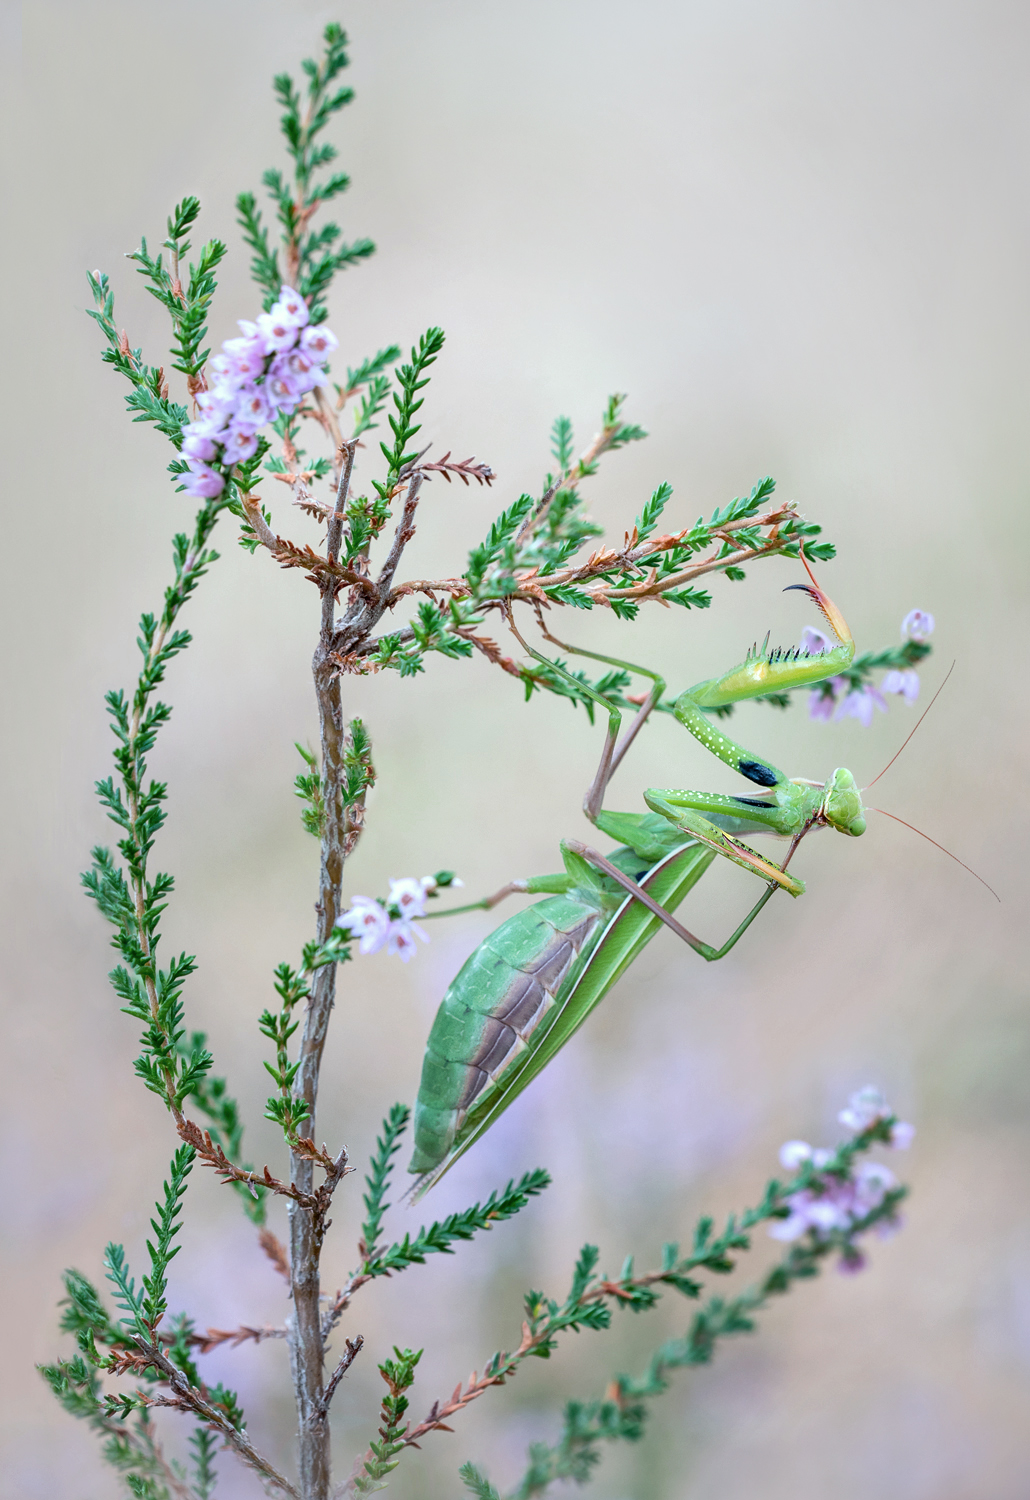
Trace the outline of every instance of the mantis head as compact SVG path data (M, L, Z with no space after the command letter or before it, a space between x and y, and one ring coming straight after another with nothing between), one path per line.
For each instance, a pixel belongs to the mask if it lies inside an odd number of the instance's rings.
M825 786L823 800L820 810L820 820L838 831L851 836L859 836L865 832L867 824L860 793L852 773L844 768L837 768Z

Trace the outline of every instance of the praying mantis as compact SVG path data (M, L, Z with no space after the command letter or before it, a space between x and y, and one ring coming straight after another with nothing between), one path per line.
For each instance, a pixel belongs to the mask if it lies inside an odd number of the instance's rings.
M640 674L651 681L651 689L623 735L621 709L595 690L575 684L608 713L608 727L598 769L584 800L584 814L599 831L620 843L608 856L572 838L560 843L564 872L512 882L490 897L437 915L491 907L511 893L536 894L545 898L505 921L469 957L441 1001L427 1043L414 1118L413 1197L421 1196L483 1134L569 1040L664 923L707 961L719 960L732 949L777 889L799 897L806 887L785 869L802 838L815 827L828 826L854 838L867 828L860 793L851 772L839 767L824 785L788 776L726 736L704 712L764 694L819 683L850 666L856 646L841 613L808 572L811 583L790 585L816 602L837 643L821 654L754 647L738 667L683 692L672 706L675 718L711 752L757 786L759 795L737 796L688 790L650 789L643 794L649 813L612 813L602 807L608 784L641 727L664 694L666 684L656 672L547 638L564 649ZM697 938L672 915L719 855L760 877L766 889L730 937L718 948ZM791 841L782 866L768 860L740 841L739 834L776 834ZM569 675L523 641L511 625L524 650L560 675Z

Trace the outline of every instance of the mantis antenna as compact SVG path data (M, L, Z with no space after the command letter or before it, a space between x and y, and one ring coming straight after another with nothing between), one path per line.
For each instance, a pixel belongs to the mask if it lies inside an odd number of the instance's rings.
M942 845L914 826L894 814L878 808L869 807L869 811L875 811L896 821L928 841L951 858L987 888L1000 904L1001 899L997 892L974 870Z
M974 870L945 847L919 829L898 816L885 810L869 806L869 811L875 811L896 821L925 839L952 859L981 883L1000 903L1001 899L997 892ZM953 673L956 664L954 660L945 677L910 733L883 769L867 786L872 787L896 761L920 727L923 721L934 705Z
M913 729L891 759L883 769L863 791L875 784L886 773L899 757L919 728L923 721L934 705L947 683L954 670L956 663L954 660L951 667L928 705L921 715Z

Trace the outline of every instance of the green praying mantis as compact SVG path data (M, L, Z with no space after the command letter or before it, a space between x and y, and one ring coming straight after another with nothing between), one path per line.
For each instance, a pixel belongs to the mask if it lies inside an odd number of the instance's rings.
M812 582L789 586L805 592L820 608L838 644L817 656L798 649L751 648L743 663L682 693L673 706L674 715L709 751L761 789L757 795L737 796L688 790L650 789L643 794L650 813L612 813L602 807L610 779L666 688L661 676L644 668L547 638L564 649L640 674L651 681L650 690L624 735L620 708L591 688L574 683L608 713L608 728L598 769L584 800L584 813L597 829L620 844L608 856L572 838L560 843L564 872L512 882L482 901L433 915L490 908L514 892L546 897L503 923L472 953L444 995L429 1035L415 1110L415 1148L408 1171L419 1175L412 1196L419 1197L489 1128L574 1034L663 924L709 962L728 954L777 890L803 895L804 883L786 872L798 844L813 829L824 825L855 838L867 828L861 797L851 772L837 768L825 784L792 778L724 734L704 712L776 691L817 684L850 666L856 646L841 613L808 573ZM760 877L766 888L735 931L719 948L701 941L673 915L718 855ZM791 839L782 866L768 860L740 841L740 834L770 833ZM560 675L569 676L525 642L511 626L526 651Z

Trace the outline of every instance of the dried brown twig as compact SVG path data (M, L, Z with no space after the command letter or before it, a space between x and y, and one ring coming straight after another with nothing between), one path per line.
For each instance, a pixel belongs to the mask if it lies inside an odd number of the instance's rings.
M432 462L419 464L419 469L426 477L433 473L441 473L449 484L452 474L460 478L467 487L471 478L481 484L491 485L496 476L490 466L484 463L476 463L473 457L460 461L451 461L451 454L449 449L442 459Z

